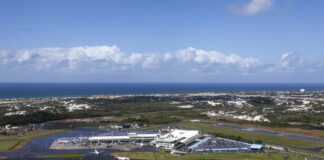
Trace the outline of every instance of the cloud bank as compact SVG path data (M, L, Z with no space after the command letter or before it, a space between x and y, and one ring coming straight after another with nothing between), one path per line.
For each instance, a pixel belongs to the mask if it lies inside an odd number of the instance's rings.
M274 0L249 0L249 1L243 4L234 4L230 5L229 9L235 13L248 16L255 15L266 11L270 9L272 5L273 1Z
M234 54L228 54L228 55L215 51L209 51L197 49L191 47L173 52L161 53L132 53L128 54L123 52L116 46L83 46L85 47L62 48L42 48L18 50L0 50L0 65L2 68L22 70L47 71L64 72L108 72L136 70L164 70L168 71L172 69L197 72L201 71L208 72L217 72L227 70L235 71L238 70L243 70L245 71L256 66L260 63L258 59L252 58L244 58Z
M313 62L305 60L292 53L285 53L277 62L269 63L265 63L257 58L249 57L242 57L236 54L227 54L212 50L197 49L192 47L165 53L126 53L116 46L82 46L70 48L54 48L16 49L0 49L0 73L5 73L16 76L20 73L36 75L35 79L41 74L46 76L57 74L73 76L74 75L90 75L92 74L118 77L122 75L124 79L129 76L132 81L132 76L137 75L137 80L140 81L147 77L155 77L154 81L160 78L172 81L172 77L176 77L181 81L187 80L187 77L196 77L196 81L206 78L210 78L214 79L229 76L233 76L238 77L242 76L259 77L276 74L322 73L324 66L324 62Z

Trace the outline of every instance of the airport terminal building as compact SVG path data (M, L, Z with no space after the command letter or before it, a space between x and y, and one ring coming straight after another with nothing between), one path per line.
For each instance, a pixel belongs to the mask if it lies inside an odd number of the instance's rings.
M184 130L174 129L170 131L170 132L163 135L159 135L157 138L155 143L156 147L163 147L169 149L171 149L177 146L178 145L187 145L194 141L196 139L201 137L202 136L199 130Z
M87 141L92 142L104 142L108 143L121 142L149 142L157 147L157 148L162 147L169 149L171 149L178 145L187 145L191 143L202 136L199 130L188 130L172 129L165 132L161 132L157 133L153 132L143 132L145 133L137 132L133 132L125 133L119 132L103 134L88 137Z
M156 139L156 136L157 138L159 134L157 133L144 133L132 132L128 132L130 133L123 134L119 133L111 134L103 134L95 136L88 137L88 141L95 142L131 142L138 141L145 142L149 142Z
M163 148L170 149L174 152L188 153L189 152L206 152L204 153L213 152L258 152L263 150L263 145L252 144L219 137L215 137L208 135L204 135L198 130L172 129L168 129L164 130L160 130L159 132L139 131L131 131L133 132L114 130L109 130L105 133L97 135L85 137L79 137L61 138L52 144L56 144L54 148L79 148L76 146L89 146L93 145L100 146L115 146L122 145L126 146L129 144L135 145L139 145L140 147L147 146L158 148Z

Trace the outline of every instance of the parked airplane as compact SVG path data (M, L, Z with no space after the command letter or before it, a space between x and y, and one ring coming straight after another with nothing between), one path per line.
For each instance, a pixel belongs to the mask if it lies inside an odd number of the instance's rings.
M130 160L130 158L123 156L125 157L120 157L116 155L114 156L115 160Z
M142 147L145 145L142 143L139 144L141 148Z
M96 155L99 155L103 152L99 152L96 148L93 152L89 152Z

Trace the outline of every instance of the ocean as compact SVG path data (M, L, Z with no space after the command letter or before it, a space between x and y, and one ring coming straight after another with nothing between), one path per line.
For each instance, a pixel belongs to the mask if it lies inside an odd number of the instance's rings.
M297 91L302 88L309 90L324 90L324 83L318 83L314 84L310 83L298 84L291 83L287 84L281 83L0 83L0 99L15 98L25 98L48 97L73 97L97 95L101 94L104 95L112 95L135 94L146 94L169 93L189 93L212 92L227 92L250 91Z

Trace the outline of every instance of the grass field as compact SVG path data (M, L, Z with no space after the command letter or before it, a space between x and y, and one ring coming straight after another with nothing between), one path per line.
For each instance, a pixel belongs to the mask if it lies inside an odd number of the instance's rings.
M16 150L21 148L33 139L37 138L44 137L56 134L62 133L68 131L68 130L61 129L59 130L40 130L34 131L22 136L18 136L2 137L0 140L0 151L3 152L7 151Z
M59 154L57 155L50 155L36 156L39 158L66 158L79 157L83 157L86 155L84 154Z
M4 141L0 141L0 151L7 151L11 150L11 147L12 149L15 145L20 144L18 143L22 140L6 140Z
M233 125L237 125L250 128L259 129L267 130L272 131L285 133L299 135L303 136L319 138L324 139L324 130L309 129L295 128L290 128L282 127L284 128L270 127L262 126L258 125L244 124L231 123L225 122L218 122L220 123ZM214 122L213 120L212 122Z
M261 133L253 132L242 130L229 128L217 126L207 125L209 124L193 123L187 123L183 124L179 125L181 126L194 129L198 129L202 131L209 132L213 132L222 133L228 135L233 135L240 136L244 138L257 140L258 139L263 141L264 142L273 143L288 146L302 147L306 148L319 147L324 145L324 143L322 142L318 142L293 138L280 136L267 134Z
M142 130L144 130L151 131L156 129L156 127L160 127L167 126L167 124L164 124L160 125L151 125L147 127L139 128Z
M166 153L156 152L124 152L120 153L115 154L120 155L136 159L158 160L179 160L200 159L210 159L231 160L281 160L289 156L288 160L303 160L303 158L293 156L289 155L275 154L260 154L262 153L256 154L247 153L233 154L186 154L182 156L179 156ZM114 155L115 153L111 154Z
M293 148L289 148L290 151L294 151L300 153L308 155L316 156L319 157L324 158L324 153L316 152L312 152L312 151L297 149Z

